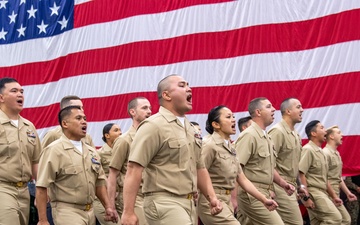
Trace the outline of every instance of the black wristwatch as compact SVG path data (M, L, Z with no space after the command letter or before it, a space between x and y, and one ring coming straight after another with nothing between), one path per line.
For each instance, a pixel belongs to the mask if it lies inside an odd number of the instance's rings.
M309 200L310 198L310 196L304 196L303 199L305 201Z

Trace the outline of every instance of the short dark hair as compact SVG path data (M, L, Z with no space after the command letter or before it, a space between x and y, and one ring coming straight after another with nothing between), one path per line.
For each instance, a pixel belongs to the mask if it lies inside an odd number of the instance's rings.
M106 141L106 139L105 134L109 134L109 133L111 129L115 123L110 123L106 124L103 128L103 135L102 139L105 143Z
M309 140L310 140L311 136L311 132L313 132L316 128L317 124L321 123L320 122L319 120L314 120L310 122L306 125L305 130L305 132Z
M252 119L251 116L246 116L248 117L243 117L238 120L238 126L241 133L243 131L242 126Z
M131 116L130 111L132 109L135 109L138 105L138 100L141 99L145 99L147 98L143 97L139 96L141 97L136 97L130 100L127 107L127 111L130 117L132 118L132 114Z
M10 83L14 83L14 82L18 83L19 82L15 79L10 77L3 77L5 78L1 78L0 81L0 93L2 93L4 88L5 88L5 84Z
M58 121L61 127L62 127L62 123L63 119L71 114L71 110L73 109L77 109L81 110L81 107L76 105L72 105L68 106L60 110L58 114Z
M249 113L251 117L254 117L254 114L257 109L260 109L261 103L260 105L261 101L267 100L267 98L263 97L257 97L259 98L252 99L249 104L248 109Z
M79 97L75 95L70 95L63 97L60 102L60 109L62 109L70 105L70 101L73 100L81 100L80 97Z
M216 122L219 123L220 121L220 111L221 109L227 107L223 105L220 105L213 108L212 108L208 114L208 119L206 121L206 126L205 128L208 133L211 134L214 132L214 129L212 125L212 122Z

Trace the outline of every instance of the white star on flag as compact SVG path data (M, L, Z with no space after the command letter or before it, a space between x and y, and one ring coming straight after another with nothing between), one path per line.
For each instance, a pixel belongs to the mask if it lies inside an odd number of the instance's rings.
M18 30L17 28L17 30L19 33L18 37L20 38L20 36L25 36L25 33L26 27L23 27L22 23L21 26Z
M15 20L17 16L18 15L14 13L14 10L11 15L7 16L10 18L10 23L8 24L15 23Z
M61 6L57 6L55 2L54 3L53 7L50 7L51 13L50 17L51 16L54 15L52 14L58 15L58 11L60 7Z
M26 0L21 0L20 2L20 6L21 5L26 3Z
M65 29L67 25L68 21L68 19L67 21L64 15L62 21L58 21L59 24L61 24L61 30Z
M29 14L29 18L27 19L30 19L32 17L37 18L35 16L35 12L37 12L37 9L34 9L33 6L34 5L32 5L30 10L27 10L27 11Z
M0 32L0 39L6 40L5 39L5 35L9 32L5 32L3 27L2 30Z
M43 31L46 35L46 29L48 25L49 24L44 24L44 21L42 20L41 24L36 26L40 29L39 33L40 35Z
M6 8L6 3L9 1L5 0L1 0L0 3L0 9L3 8L7 9Z

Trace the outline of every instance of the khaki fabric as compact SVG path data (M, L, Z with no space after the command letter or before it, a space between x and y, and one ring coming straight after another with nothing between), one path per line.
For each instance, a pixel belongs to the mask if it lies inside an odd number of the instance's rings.
M44 136L42 139L41 146L42 144L42 148L44 148L46 147L54 141L60 138L62 135L63 134L62 129L60 125L58 125L53 129L49 130ZM89 134L86 134L86 137L82 139L85 143L95 148L95 146L91 137Z
M200 160L201 148L201 140L197 138L195 129L190 123L186 117L184 121L185 128L173 113L161 106L159 112L142 122L139 127L132 143L130 152L129 161L136 162L145 168L144 174L143 193L159 192L163 191L179 195L185 195L191 193L197 192L197 169L204 168L204 163Z
M56 204L52 204L52 213L54 224L59 225L68 225L72 224L81 225L95 225L96 223L94 212L93 208L92 207L89 211L85 211L77 208L72 205L65 204L61 204L61 202L57 202Z
M81 205L90 204L94 201L96 186L104 186L106 177L103 170L100 162L100 158L96 150L83 142L82 153L78 151L70 141L64 135L44 149L41 155L38 171L38 180L36 186L48 188L48 193L51 203L61 202L77 204Z
M29 219L30 197L28 189L26 185L33 177L32 170L32 166L38 163L41 150L41 146L36 129L32 123L19 115L18 126L15 126L5 113L0 109L0 224L15 224L27 225ZM15 187L15 183L23 185L20 187Z
M327 144L323 150L323 151L326 157L328 165L328 180L333 189L337 195L338 197L340 193L340 186L342 171L342 165L343 165L339 152L328 145Z
M296 131L292 131L286 121L282 119L282 120L269 130L269 134L274 144L274 148L277 153L276 164L276 169L280 176L289 183L295 187L297 186L296 181L298 174L299 168L299 164L301 153L302 148L300 135ZM274 200L279 204L277 211L283 220L284 224L295 225L303 225L303 221L301 213L298 202L296 197L296 193L290 196L288 196L284 189L276 184L274 184L275 193L276 195Z

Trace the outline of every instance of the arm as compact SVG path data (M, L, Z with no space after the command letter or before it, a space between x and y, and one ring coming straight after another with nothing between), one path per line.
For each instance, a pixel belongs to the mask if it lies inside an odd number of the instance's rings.
M207 169L203 168L199 169L197 169L197 177L198 187L203 194L210 203L211 213L212 215L216 215L222 211L222 205L220 201L217 198L212 185Z
M332 199L334 204L337 206L339 206L343 204L342 200L338 197L340 196L337 196L329 181L327 183L327 192Z
M107 192L108 194L111 207L115 208L116 188L117 184L117 177L119 176L120 172L120 171L111 167L109 167L109 175L107 179Z
M263 203L266 208L270 211L271 211L276 209L278 205L274 200L268 199L267 200L266 196L259 192L255 186L251 183L243 173L239 173L237 177L237 181L240 186L247 192L258 200Z
M274 176L273 181L277 184L284 189L289 196L293 194L295 190L295 187L292 185L286 182L278 173L274 168Z
M96 195L101 202L105 209L105 220L108 221L112 221L113 223L117 223L118 219L118 215L116 211L113 207L111 207L109 199L107 193L106 186L102 185L103 186L97 186L96 189Z
M121 224L126 225L138 225L138 219L134 211L135 202L137 193L139 189L142 177L142 173L144 168L141 165L134 162L129 161L125 178L124 188L123 192L124 204L124 210L121 219Z
M340 184L340 188L346 195L349 201L356 201L357 199L357 197L352 193L350 191L345 184L343 180L341 180Z
M32 164L32 175L35 180L37 180L38 167L38 163L34 164Z
M239 184L235 183L235 187L231 192L231 202L235 213L236 213L238 208L237 197L238 189L238 185Z
M47 188L43 187L36 187L36 202L38 213L39 220L38 225L48 225L49 223L47 217L46 211L47 205Z
M303 204L306 208L310 208L314 209L315 207L314 203L313 202L309 197L306 202L303 198L301 200ZM304 185L304 187L303 188L307 190L307 181L305 175L305 174L300 171L299 172L299 178L302 185Z

